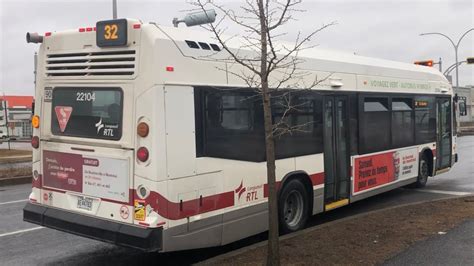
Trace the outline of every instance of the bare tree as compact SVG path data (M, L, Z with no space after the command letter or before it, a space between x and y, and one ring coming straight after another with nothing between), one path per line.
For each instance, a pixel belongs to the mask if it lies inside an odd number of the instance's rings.
M284 106L284 111L282 116L278 121L272 122L272 99L274 91L290 88L298 88L302 90L307 90L312 88L329 77L320 79L316 76L309 78L311 73L297 67L304 62L299 56L299 52L315 47L309 43L313 37L326 28L335 24L334 22L313 29L311 33L303 36L301 32L297 32L294 42L283 44L277 40L288 34L280 30L292 21L296 21L293 14L304 11L296 8L303 0L246 0L240 8L240 12L236 12L210 0L189 0L191 4L203 11L209 8L214 8L224 15L215 23L202 26L212 32L214 36L228 55L225 59L232 65L236 64L241 66L240 70L226 69L224 70L240 78L251 88L257 91L261 95L263 107L266 154L267 178L269 192L268 201L269 223L269 235L267 261L267 265L279 265L280 260L278 239L279 235L278 204L276 185L275 162L275 138L284 134L290 134L295 131L304 130L305 124L290 127L285 121L285 117L293 110L297 109L298 105L292 104L287 92L277 96L285 99L279 103ZM225 20L239 26L242 31L237 35L226 36ZM237 38L241 44L237 47L232 44Z

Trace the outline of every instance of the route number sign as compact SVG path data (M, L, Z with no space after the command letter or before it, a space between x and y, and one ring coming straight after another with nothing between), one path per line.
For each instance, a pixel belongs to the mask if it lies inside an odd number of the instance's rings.
M128 28L126 19L119 19L117 20L113 20L101 21L97 22L96 27L96 40L97 46L101 47L120 46L127 46L127 32Z

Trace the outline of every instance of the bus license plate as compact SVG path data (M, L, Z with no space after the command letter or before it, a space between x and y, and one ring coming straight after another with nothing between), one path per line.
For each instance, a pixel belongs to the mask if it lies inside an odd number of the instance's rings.
M78 196L77 201L77 208L86 210L91 211L92 209L93 199L88 197Z

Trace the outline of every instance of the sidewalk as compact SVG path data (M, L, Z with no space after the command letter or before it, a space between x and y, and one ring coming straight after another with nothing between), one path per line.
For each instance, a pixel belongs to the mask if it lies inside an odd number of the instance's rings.
M415 244L406 250L385 262L384 265L457 265L474 265L474 219L465 222L444 234L439 234L428 239Z
M451 254L456 254L456 249L472 247L472 236L474 236L474 228L471 223L474 219L474 196L446 199L429 202L405 205L366 213L309 228L280 238L281 265L295 264L310 265L378 265L387 262L401 265L421 263L425 263L424 257L434 256L429 252L439 252L439 249L446 249L446 256L443 265L468 264L473 260L474 252L465 252L455 260L450 260ZM266 241L203 262L202 264L211 265L229 264L236 265L264 265L266 253ZM420 241L432 242L438 249L425 248L423 255L416 254L417 245L424 248ZM462 241L467 238L471 242L448 245L442 241L448 237L452 238L452 241ZM438 232L448 232L451 228L458 228L449 233L440 236ZM411 261L411 256L420 256L418 261ZM425 264L432 264L427 260ZM459 229L463 232L456 233Z

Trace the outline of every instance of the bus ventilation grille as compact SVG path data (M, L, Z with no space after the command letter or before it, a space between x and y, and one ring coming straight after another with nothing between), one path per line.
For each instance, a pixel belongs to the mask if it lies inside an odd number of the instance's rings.
M73 53L51 54L47 55L46 64L46 76L51 77L67 77L90 76L132 76L135 72L136 51L132 50L123 50L121 51L87 52L81 53Z

